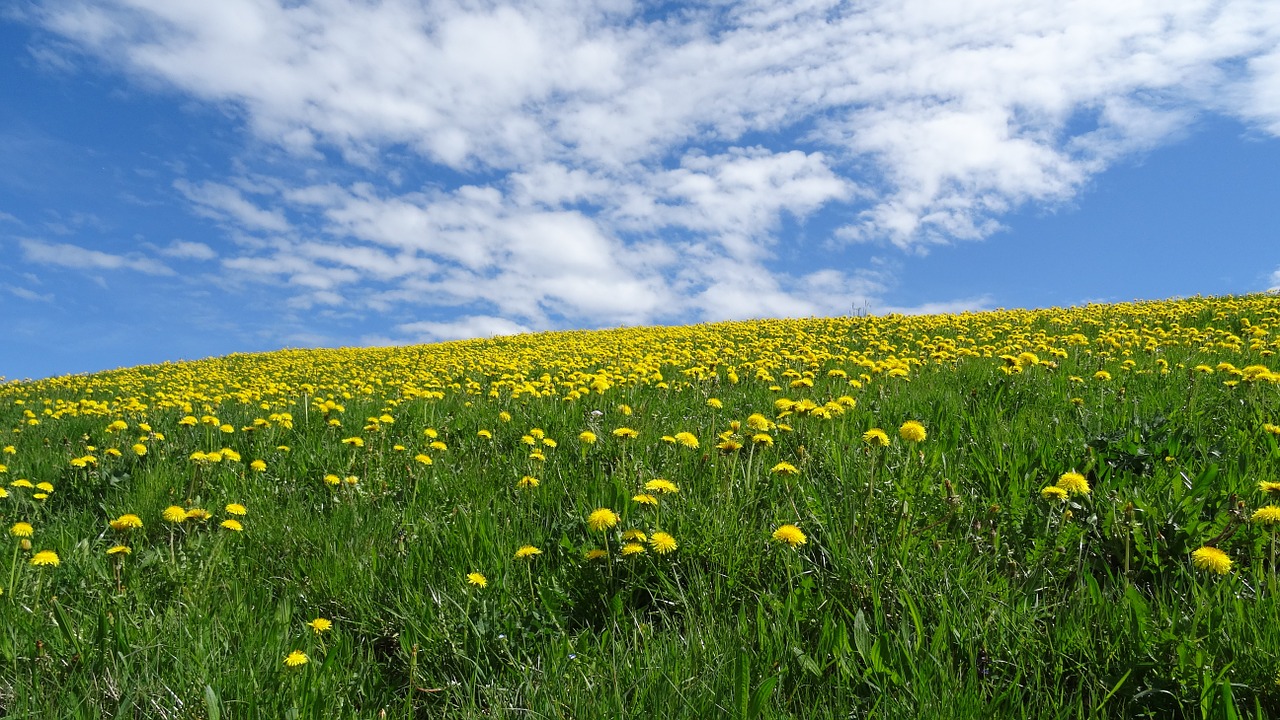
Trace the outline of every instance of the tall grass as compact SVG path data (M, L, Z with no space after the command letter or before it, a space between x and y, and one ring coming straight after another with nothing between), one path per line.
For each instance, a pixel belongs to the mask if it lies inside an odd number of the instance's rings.
M9 717L1026 717L1266 717L1280 714L1280 607L1276 597L1274 527L1252 518L1270 499L1258 483L1278 479L1280 402L1273 366L1280 300L1254 296L1020 313L768 322L533 336L396 350L286 352L0 386L0 426L9 430L0 521L32 524L31 538L8 535L0 564L0 714ZM1225 574L1195 567L1190 553L1212 544L1233 563ZM1074 470L1092 489L1060 500L1043 490ZM592 531L587 517L601 507L621 516L616 527ZM163 520L168 507L206 509L209 519ZM898 435L905 421L922 422L928 437L915 443ZM803 532L803 545L773 538L784 523ZM117 531L109 521L136 513L144 527ZM669 532L679 547L659 554L651 536ZM56 551L59 565L31 565L40 550ZM242 459L190 459L226 447ZM17 479L54 485L43 500ZM675 494L644 488L659 477L679 487ZM884 430L888 447L863 439L872 427ZM698 448L674 439L692 432Z

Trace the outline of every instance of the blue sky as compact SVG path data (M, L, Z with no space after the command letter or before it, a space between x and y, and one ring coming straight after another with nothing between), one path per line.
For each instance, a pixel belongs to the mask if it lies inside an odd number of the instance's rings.
M0 23L0 377L31 378L282 347L402 344L550 329L871 312L934 312L1265 291L1280 283L1280 5L1273 2L952 2L945 0L715 2L697 8L623 0L538 2L61 0L12 4Z

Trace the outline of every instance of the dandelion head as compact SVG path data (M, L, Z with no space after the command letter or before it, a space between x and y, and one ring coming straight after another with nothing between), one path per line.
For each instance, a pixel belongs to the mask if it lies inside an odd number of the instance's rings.
M654 533L649 540L651 546L657 554L666 554L675 550L678 546L674 537L667 533L659 531Z
M1067 499L1068 495L1067 490L1056 485L1044 487L1040 492L1042 499L1050 500L1063 501Z
M466 577L468 584L482 589L486 587L488 582L486 576L478 572L470 572Z
M590 550L585 553L585 560L591 561L606 558L609 554L604 550L599 548Z
M795 476L799 474L799 470L792 464L785 462L780 462L771 468L771 472L775 474L791 476Z
M1260 481L1258 484L1259 491L1265 494L1272 494L1270 495L1280 494L1280 481Z
M306 624L317 634L331 630L332 626L332 621L322 617L318 617Z
M33 526L26 522L16 522L10 529L10 535L21 538L33 536Z
M187 511L182 507L175 505L171 505L163 511L162 516L165 521L176 524L184 522L188 517Z
M525 475L517 483L518 488L526 489L538 487L540 483L539 479L533 476Z
M647 538L646 534L642 531L638 529L628 529L623 533L622 538L625 541L629 541L644 542Z
M1090 495L1091 489L1085 477L1079 473L1072 470L1061 475L1056 485L1071 495Z
M227 519L220 522L220 527L235 532L243 532L243 525L238 521L234 519Z
M1280 524L1280 507L1273 505L1267 505L1255 511L1251 518L1252 522L1272 526Z
M796 526L792 524L783 524L776 529L772 534L773 539L779 542L784 543L794 548L806 544L807 539L804 533Z
M880 428L873 428L863 433L862 437L864 442L869 445L882 447L886 447L890 444L890 440L886 432Z
M645 489L654 492L666 494L678 494L679 490L677 486L669 480L661 478L656 478L645 483Z
M36 552L30 561L31 566L56 566L60 565L60 560L58 555L54 551L45 550Z
M650 494L641 493L633 496L632 501L642 505L655 506L659 505L656 497Z
M699 440L693 433L687 432L677 432L674 437L677 442L685 447L692 449L696 449L699 448Z
M1231 571L1232 562L1225 552L1217 548L1206 546L1192 552L1192 562L1196 568L1209 571L1219 575L1224 575Z
M608 508L598 508L589 515L588 520L588 524L591 530L598 531L609 529L616 525L619 519L618 515L612 510Z
M126 554L130 554L131 550L128 546L122 545L117 545L108 549L106 552L109 555Z
M244 505L236 503L230 503L225 506L225 512L232 515L243 516L247 514L247 511Z
M517 550L515 554L515 558L520 559L528 559L543 553L541 550L535 546L529 545L524 545Z
M309 657L303 652L299 650L292 650L284 660L284 664L289 667L298 667L307 664L309 661Z
M903 423L899 429L899 434L902 439L911 442L920 442L926 439L927 435L925 428L919 421L911 420Z
M621 555L628 556L645 553L647 549L642 545L635 542L631 542L623 545L621 549Z

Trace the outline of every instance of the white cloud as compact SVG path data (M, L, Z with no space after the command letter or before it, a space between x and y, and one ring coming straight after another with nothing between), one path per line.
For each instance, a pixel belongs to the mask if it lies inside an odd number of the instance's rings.
M530 332L530 328L510 321L504 318L491 316L471 316L448 322L440 322L422 321L398 325L395 329L413 341L425 343L472 338L486 338Z
M882 0L852 5L829 0L721 3L666 13L628 0L455 3L247 0L206 3L159 0L66 0L39 9L44 27L125 73L236 109L254 135L316 168L335 150L344 159L338 181L237 172L234 177L174 183L198 212L228 226L237 240L230 251L178 242L161 251L172 258L219 258L230 274L293 287L297 308L348 306L382 312L404 305L446 309L466 319L403 330L435 338L498 329L843 312L852 306L880 307L884 274L833 266L814 252L814 266L791 273L778 270L782 228L827 213L823 232L844 240L891 243L907 250L991 235L1019 205L1067 202L1111 162L1179 137L1204 112L1224 113L1280 136L1280 5L1270 0L1076 0L1029 4L1018 0ZM431 185L402 188L407 151ZM983 307L991 299L979 296L913 310ZM81 255L80 263L125 262Z
M37 293L29 289L16 286L5 286L5 289L15 296L25 300L36 302L52 302L55 296L51 293L43 294Z
M72 244L50 243L29 239L18 240L26 260L34 263L86 270L99 269L111 270L126 269L157 276L175 275L174 271L156 260L134 253L127 255L117 255L85 248Z
M199 261L211 260L217 257L217 253L205 243L180 240L175 240L165 247L160 249L160 253L166 256L182 259L201 260Z

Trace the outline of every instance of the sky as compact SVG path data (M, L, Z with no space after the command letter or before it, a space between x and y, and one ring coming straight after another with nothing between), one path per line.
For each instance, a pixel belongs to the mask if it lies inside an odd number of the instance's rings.
M729 319L963 311L1261 292L1280 287L1280 8L1274 0L1062 0L709 1L695 5L621 0L219 0L13 0L0 12L0 377L16 380L278 348L398 345L545 330L691 323Z

